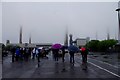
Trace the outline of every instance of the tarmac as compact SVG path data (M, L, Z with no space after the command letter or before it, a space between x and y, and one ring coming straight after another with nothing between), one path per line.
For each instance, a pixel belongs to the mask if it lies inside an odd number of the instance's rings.
M84 78L91 79L95 78L100 79L113 78L117 79L120 78L119 71L120 67L115 65L109 64L108 64L99 60L94 58L94 59L89 56L88 57L87 70L83 70L82 68L81 55L79 54L75 54L75 63L73 64L70 63L69 58L69 53L65 54L65 62L62 62L62 61L61 57L58 62L54 61L52 57L52 54L46 55L48 56L48 60L47 58L40 59L40 61L38 64L37 60L33 60L31 59L28 61L21 61L12 63L11 60L11 55L8 55L10 56L4 58L2 68L2 76L3 80L5 78L9 79L14 78L33 78L31 79L40 78L68 78L72 79L71 78L75 79L80 78Z

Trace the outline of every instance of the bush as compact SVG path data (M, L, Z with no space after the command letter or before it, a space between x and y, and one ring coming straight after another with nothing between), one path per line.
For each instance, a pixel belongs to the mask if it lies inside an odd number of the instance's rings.
M113 45L117 44L117 41L112 39L110 40L101 40L103 41L96 40L92 40L88 43L86 45L87 48L91 50L89 51L96 52L104 52L109 51L109 47L113 48Z

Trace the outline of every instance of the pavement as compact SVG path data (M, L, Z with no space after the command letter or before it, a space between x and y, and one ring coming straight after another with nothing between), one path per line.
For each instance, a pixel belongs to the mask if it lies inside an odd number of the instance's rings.
M99 79L112 78L120 78L119 71L120 67L118 66L117 66L103 62L99 60L91 58L91 55L90 57L88 56L87 70L83 70L82 68L81 61L81 56L80 54L76 54L75 57L75 63L73 64L69 63L69 54L66 54L65 57L65 62L62 62L62 61L61 57L58 62L55 62L52 57L52 54L49 54L48 57L48 59L46 58L41 59L41 60L38 64L37 60L32 60L31 58L28 62L26 61L21 61L12 63L11 60L11 55L8 55L10 56L4 58L2 68L2 78L95 78Z

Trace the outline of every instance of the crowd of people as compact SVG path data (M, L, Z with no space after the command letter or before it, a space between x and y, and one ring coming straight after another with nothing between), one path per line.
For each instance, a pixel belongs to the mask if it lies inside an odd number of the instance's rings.
M45 55L47 55L49 51L44 48L41 49L37 48L25 48L15 47L11 49L12 57L12 62L22 60L28 61L30 58L34 60L36 57L38 60L39 63L40 61L40 57L48 57Z
M15 47L11 49L12 57L12 62L18 61L22 60L27 61L30 59L34 59L32 60L37 59L38 61L39 62L40 62L40 58L47 57L45 58L49 58L45 55L49 54L50 50L52 52L53 58L56 62L57 61L59 60L59 57L62 57L62 62L66 61L65 60L65 54L69 52L70 58L70 63L74 63L75 61L74 60L74 56L75 52L71 51L66 52L66 48L64 47L63 47L60 49L47 49L47 51L44 47L40 49L41 48L25 48ZM87 59L88 49L87 49L84 47L79 47L79 52L81 53L82 57L82 64L87 63ZM59 52L60 50L62 54L60 55Z

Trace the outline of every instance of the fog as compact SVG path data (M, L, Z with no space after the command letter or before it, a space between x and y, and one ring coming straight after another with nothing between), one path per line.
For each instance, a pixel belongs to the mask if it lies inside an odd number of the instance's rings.
M118 24L116 8L118 8L118 3L116 2L45 2L47 3L41 2L3 2L2 5L2 42L4 43L7 41L5 40L10 40L11 43L18 43L19 41L19 36L20 26L22 26L23 30L23 42L28 42L28 40L31 33L32 41L34 43L64 43L65 37L65 30L67 26L68 28L68 32L69 34L73 34L73 40L75 40L77 38L83 38L90 37L90 39L96 39L96 32L97 34L97 39L102 40L106 39L108 31L111 39L116 39L114 38L118 36Z

